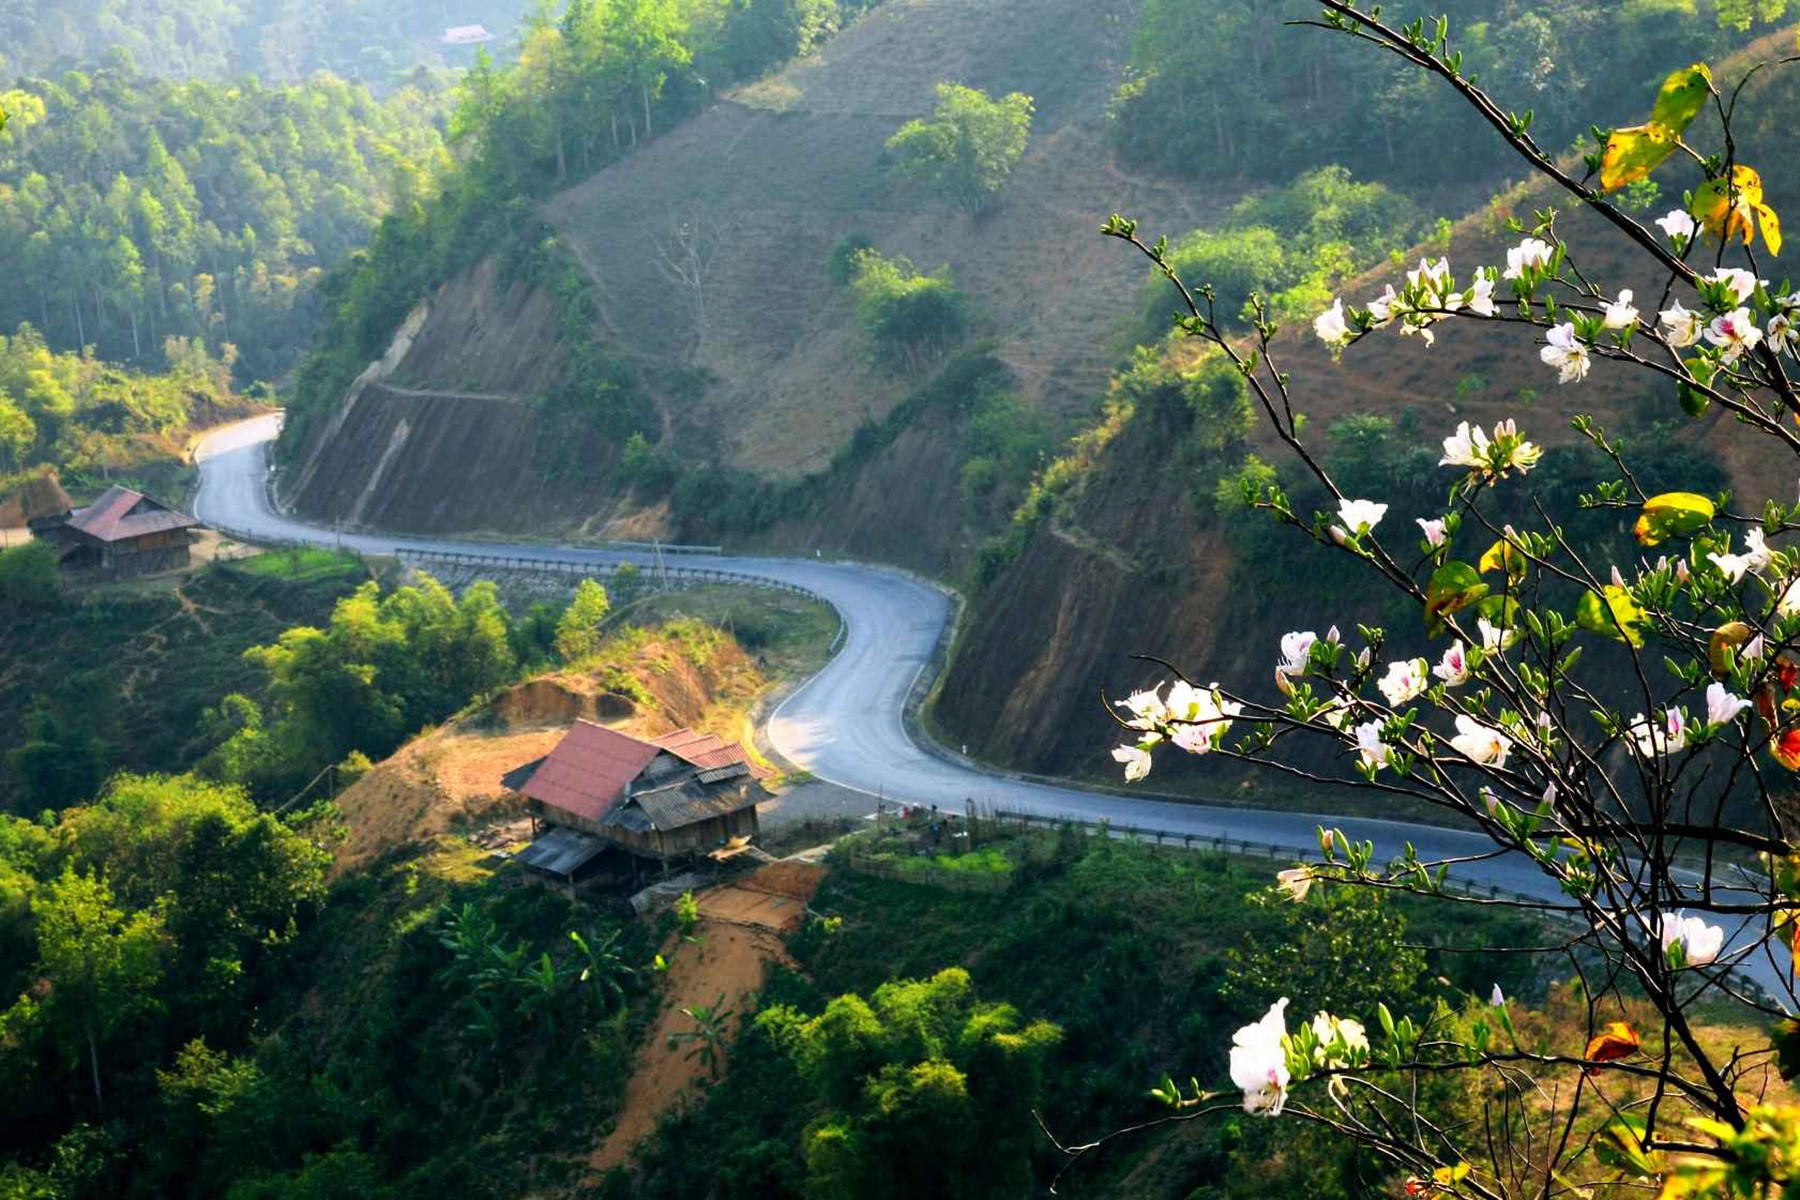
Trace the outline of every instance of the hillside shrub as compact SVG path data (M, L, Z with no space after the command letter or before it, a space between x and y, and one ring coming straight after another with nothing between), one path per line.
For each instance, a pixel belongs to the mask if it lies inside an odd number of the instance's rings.
M0 552L0 610L19 614L35 609L54 607L62 603L58 553L49 543L35 540Z
M1032 97L1014 91L996 101L983 91L944 81L937 86L937 104L929 120L916 119L903 125L886 143L887 152L895 159L903 179L930 185L973 217L990 210L1029 142L1033 108Z
M834 286L841 287L849 286L857 274L858 258L862 253L873 249L873 242L865 234L853 233L836 242L827 256L825 271L828 279Z
M969 331L966 301L947 264L932 274L920 274L906 258L889 259L870 249L855 255L852 285L857 301L857 316L870 338L877 361L890 370L917 375L961 341Z

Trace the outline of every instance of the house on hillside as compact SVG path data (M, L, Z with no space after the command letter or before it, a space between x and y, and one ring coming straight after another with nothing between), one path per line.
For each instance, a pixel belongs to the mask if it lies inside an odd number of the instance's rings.
M523 864L574 883L609 848L661 863L704 855L722 859L744 851L758 832L757 803L769 798L741 745L684 729L647 741L586 721L577 721L549 755L510 772L503 782L524 797L535 824L546 827L518 858Z
M180 568L188 565L190 542L198 521L136 491L114 485L87 507L32 519L28 524L33 536L58 547L63 572L105 578L120 578Z

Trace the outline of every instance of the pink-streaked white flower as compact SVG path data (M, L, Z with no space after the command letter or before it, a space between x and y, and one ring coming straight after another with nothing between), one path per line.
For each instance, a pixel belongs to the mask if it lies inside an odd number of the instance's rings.
M1465 715L1457 715L1456 722L1458 733L1449 740L1452 747L1470 760L1479 764L1503 768L1513 742L1498 730L1484 725Z
M1749 309L1740 307L1717 317L1707 327L1705 335L1708 342L1721 348L1721 360L1726 363L1733 363L1747 350L1754 348L1762 339L1763 333Z
M1665 956L1675 944L1681 945L1681 960L1686 967L1697 967L1707 965L1715 961L1723 947L1724 931L1720 926L1707 924L1702 918L1689 916L1684 913L1662 913L1659 924L1659 939Z
M1489 1000L1490 1005L1494 1007L1504 1007L1506 1003L1506 998L1499 984L1497 982L1493 985Z
M1677 707L1666 711L1661 722L1653 721L1640 713L1635 716L1627 727L1626 732L1638 754L1643 757L1667 756L1678 752L1686 746L1687 728L1685 715Z
M1712 682L1706 691L1707 713L1708 724L1721 725L1733 722L1743 712L1751 707L1751 702L1732 693L1721 682Z
M1345 317L1341 298L1335 298L1331 307L1315 317L1313 325L1316 336L1335 350L1347 344L1352 339L1352 331Z
M1582 381L1591 370L1591 354L1588 346L1576 336L1573 323L1564 323L1553 327L1546 334L1546 345L1540 349L1540 358L1546 364L1557 368L1559 372L1559 384Z
M1603 311L1603 323L1605 328L1616 330L1624 329L1634 325L1638 319L1639 311L1632 303L1633 293L1632 289L1622 289L1616 300L1606 304Z
M1383 518L1388 508L1387 504L1364 499L1353 500L1345 499L1340 502L1338 516L1343 528L1353 535L1361 536L1371 531Z
M1442 297L1446 292L1451 281L1450 269L1446 258L1441 257L1434 263L1422 258L1417 269L1407 272L1407 281L1410 286L1437 297Z
M1693 217L1684 209L1674 209L1655 222L1674 245L1679 253L1694 236L1696 226Z
M1216 683L1204 690L1179 682L1172 686L1170 700L1171 740L1174 745L1191 754L1202 755L1210 752L1218 746L1229 731L1233 720L1241 714L1242 707L1239 703L1223 698Z
M1442 519L1433 519L1415 518L1416 522L1420 526L1424 538L1428 545L1434 548L1444 546L1446 539L1446 522Z
M1678 301L1673 301L1670 308L1659 312L1659 322L1662 335L1671 347L1679 349L1693 345L1701 338L1706 326L1703 314L1687 309Z
M1528 271L1546 269L1554 255L1554 249L1548 243L1536 238L1526 238L1517 246L1507 251L1507 265L1502 277L1508 280L1522 279Z
M1491 440L1481 426L1460 421L1454 434L1443 439L1443 453L1438 465L1468 467L1473 474L1488 474L1494 479L1504 478L1511 469L1526 473L1541 459L1542 449L1518 434L1515 420L1505 419L1495 425L1494 436Z
M1432 668L1432 673L1444 682L1446 686L1453 688L1461 686L1470 679L1470 671L1464 643L1457 638L1444 653L1439 663Z
M1397 707L1415 698L1426 690L1429 682L1427 678L1428 664L1423 657L1389 663L1385 674L1377 685L1390 706Z
M1766 285L1767 281L1759 279L1753 272L1740 268L1722 268L1709 275L1699 277L1703 283L1726 284L1735 305L1743 305L1755 292L1759 285Z
M1360 760L1365 767L1377 769L1390 765L1393 749L1381 739L1382 726L1380 721L1371 721L1355 727L1354 731Z
M1140 745L1127 745L1117 746L1112 753L1113 759L1124 765L1124 776L1127 782L1135 782L1146 777L1151 769L1152 761L1152 754Z
M1283 635L1280 641L1281 658L1276 667L1278 676L1301 677L1307 672L1310 649L1317 640L1317 635L1311 631L1296 631Z
M1272 1005L1261 1021L1241 1028L1234 1033L1229 1056L1229 1070L1233 1084L1243 1092L1244 1111L1251 1114L1271 1116L1279 1115L1285 1103L1291 1076L1287 1062L1285 1016L1288 1000L1284 997Z

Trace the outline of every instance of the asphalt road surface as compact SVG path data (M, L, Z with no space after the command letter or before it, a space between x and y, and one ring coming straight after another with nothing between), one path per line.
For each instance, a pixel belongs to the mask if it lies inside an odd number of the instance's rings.
M877 798L964 812L970 802L1046 816L1150 828L1198 838L1229 838L1316 852L1318 824L1340 828L1350 839L1374 841L1379 863L1412 841L1421 860L1445 860L1493 853L1493 843L1478 834L1376 819L1243 809L1125 797L1012 779L933 756L915 743L902 725L902 707L950 619L950 600L938 590L901 571L874 566L801 559L706 556L695 563L802 586L828 599L848 626L842 649L821 672L777 707L768 722L768 739L785 759L827 781L868 794L872 812ZM474 542L370 533L343 533L299 522L274 511L267 492L267 448L279 429L278 414L224 428L203 441L197 451L202 481L193 506L200 521L270 538L343 546L368 554L390 555L403 550L520 556L578 563L651 562L650 554L525 543ZM1561 899L1539 869L1523 856L1513 853L1457 865L1451 875L1465 883L1549 899ZM1774 991L1779 969L1765 959L1743 963L1743 971Z

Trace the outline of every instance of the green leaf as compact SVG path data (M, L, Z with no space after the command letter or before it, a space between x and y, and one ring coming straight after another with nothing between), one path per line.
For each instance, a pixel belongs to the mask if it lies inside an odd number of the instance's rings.
M1684 380L1678 382L1678 397L1683 411L1691 417L1701 417L1707 410L1712 399L1704 392ZM1717 368L1705 358L1696 357L1683 362L1688 374L1700 387L1709 386Z
M1632 532L1642 546L1652 547L1672 536L1688 536L1709 524L1715 516L1715 507L1710 499L1699 494L1684 492L1670 492L1655 496L1646 501Z
M1671 73L1665 80L1654 103L1651 120L1680 135L1704 107L1711 94L1712 77L1709 67L1703 63L1698 63Z
M1617 1170L1633 1172L1640 1175L1652 1175L1657 1173L1657 1166L1644 1147L1646 1124L1644 1118L1634 1113L1622 1113L1604 1126L1594 1143L1597 1158L1604 1165Z
M1427 586L1425 616L1428 635L1436 637L1445 629L1444 618L1477 602L1488 594L1489 588L1481 579L1477 569L1466 562L1452 561L1439 567L1433 574Z
M1704 105L1711 92L1711 75L1705 64L1697 64L1670 74L1664 82L1654 105L1651 119L1642 125L1614 129L1610 135L1602 155L1600 180L1603 191L1613 191L1645 178L1676 149L1683 131Z
M1642 628L1644 621L1644 614L1626 589L1608 583L1604 588L1604 601L1600 594L1590 591L1583 594L1577 606L1577 623L1583 629L1617 640L1626 642L1635 648L1643 646Z

